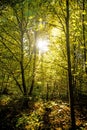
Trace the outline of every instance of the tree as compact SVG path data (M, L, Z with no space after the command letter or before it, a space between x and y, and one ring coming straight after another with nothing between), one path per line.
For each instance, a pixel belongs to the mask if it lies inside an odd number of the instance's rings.
M70 51L70 47L69 34L69 0L66 0L66 44L67 52L67 56L68 70L68 74L69 88L69 95L70 105L71 113L71 117L72 129L76 130L75 129L75 121L74 108L74 99L73 92L72 79L71 65Z
M86 74L87 72L86 59L86 44L85 31L85 0L83 0L83 8L82 21L82 26L83 30L82 28L83 32L83 40L84 52L84 60L85 70Z

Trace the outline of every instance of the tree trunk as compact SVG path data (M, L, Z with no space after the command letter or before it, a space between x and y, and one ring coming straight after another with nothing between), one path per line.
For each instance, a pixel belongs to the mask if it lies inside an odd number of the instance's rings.
M32 78L31 87L30 88L29 95L32 95L32 92L34 87L35 77L36 65L36 39L37 35L36 37L37 33L35 30L34 36L35 35L34 48L34 52L33 65Z
M82 21L83 33L83 40L84 52L84 59L85 71L87 74L87 70L86 59L86 45L85 41L86 43L85 36L85 18L84 14L85 8L85 0L83 0L83 10Z
M69 87L69 100L70 104L71 116L71 124L72 122L71 126L72 124L72 129L75 130L76 129L75 126L75 120L74 107L74 101L73 97L74 99L73 92L72 79L71 67L71 63L70 52L70 47L69 34L69 0L66 0L66 43L67 55L68 69L68 73Z
M21 73L22 83L24 94L25 95L27 95L26 84L25 80L25 76L24 63L24 51L23 38L24 33L22 25L23 21L22 20L20 28L21 38L21 59L20 63Z
M14 8L14 13L15 13L16 19L17 19L18 25L19 26L19 30L20 30L20 70L21 70L21 80L22 80L23 93L24 95L27 95L26 82L25 82L25 69L24 69L24 43L23 44L24 30L25 30L25 27L23 26L23 23L24 23L24 14L23 14L23 7L21 8L21 12L20 13L21 13L21 18L18 16L18 14L15 8ZM21 87L19 86L19 87ZM23 6L23 5L22 5ZM16 82L17 83L17 82Z
M20 63L21 69L21 73L22 79L22 83L24 95L27 95L26 85L25 81L25 77L23 64L22 62Z
M21 44L21 60L20 64L21 72L22 83L24 94L25 95L27 95L26 85L25 80L25 76L23 64L24 60L23 47L23 39L22 37Z

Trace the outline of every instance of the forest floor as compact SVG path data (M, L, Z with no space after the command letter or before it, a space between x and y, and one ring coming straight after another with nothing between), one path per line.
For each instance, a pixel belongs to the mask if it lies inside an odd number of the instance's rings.
M20 99L13 99L9 96L4 95L0 97L0 130L70 130L70 109L68 103L64 102L60 100L52 101L46 101L40 100L36 101L30 100L29 103L29 107L27 108L23 107L23 102L22 98ZM87 109L85 106L81 107L77 105L75 107L76 128L78 130L87 130Z

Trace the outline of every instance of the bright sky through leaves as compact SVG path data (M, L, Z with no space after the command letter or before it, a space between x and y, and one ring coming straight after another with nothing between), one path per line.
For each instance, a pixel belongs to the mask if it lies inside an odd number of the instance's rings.
M44 39L45 40L41 39L38 39L37 44L37 46L40 52L43 53L48 51L48 40Z
M61 31L59 29L55 28L54 27L51 31L51 35L54 37L57 37L61 35Z

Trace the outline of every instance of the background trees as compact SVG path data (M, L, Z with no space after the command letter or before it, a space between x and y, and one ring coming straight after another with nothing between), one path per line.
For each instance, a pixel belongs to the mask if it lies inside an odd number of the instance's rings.
M87 20L86 15L87 11L86 6L87 8L87 2L84 0L77 1L49 0L48 1L42 0L36 0L38 1L33 0L7 1L5 0L0 2L0 61L0 87L1 93L7 93L9 92L22 95L27 98L30 96L34 97L48 99L69 99L67 98L70 94L70 98L71 112L73 109L73 93L76 100L79 94L85 94L87 91L86 83L87 85L87 56L86 52L87 52L86 38L87 28L86 29ZM72 118L74 122L74 117L72 117ZM69 86L68 84L69 81Z
M61 1L48 1L46 2L39 0L37 2L33 1L28 1L24 0L26 1L19 1L21 2L14 1L14 3L10 2L11 1L6 2L5 0L4 4L1 0L1 8L0 37L1 55L1 59L0 61L2 66L3 66L1 71L6 70L5 75L9 75L10 81L14 81L21 91L23 93L26 95L30 93L30 89L34 80L35 80L35 84L38 84L38 79L40 76L38 75L44 75L45 79L44 80L46 86L47 82L49 82L53 87L56 81L59 90L60 87L59 93L61 90L61 86L63 87L64 93L68 94L67 83L67 69L66 46L65 39L66 13L66 9L65 11L66 6L65 2ZM83 89L83 92L86 88L85 86L86 82L86 36L85 38L86 32L86 4L87 6L86 1L80 1L74 2L70 1L70 33L71 61L71 65L72 69L73 81L75 91ZM40 71L42 71L39 63L43 59L39 57L39 51L37 45L39 40L37 39L41 38L44 39L48 39L49 44L48 47L49 48L48 52L44 53L42 57L44 57L43 60L43 72ZM45 72L46 71L49 73L45 74ZM10 82L9 79L8 82Z

